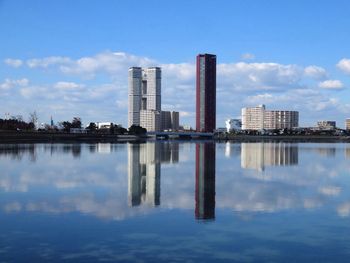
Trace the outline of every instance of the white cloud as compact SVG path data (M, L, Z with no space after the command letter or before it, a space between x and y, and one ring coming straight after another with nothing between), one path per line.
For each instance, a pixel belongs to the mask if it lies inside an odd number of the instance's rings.
M254 63L238 62L240 63L226 64L219 64L217 67L217 76L218 84L228 86L235 91L242 91L240 92L259 90L272 90L279 91L298 87L302 76L302 69L295 65L286 65L275 63Z
M16 68L20 67L23 63L23 61L19 59L14 59L8 58L4 60L5 64L6 64L12 67Z
M245 53L241 55L241 59L244 60L251 60L255 59L255 55L250 53Z
M341 190L341 188L339 187L330 186L327 186L319 188L319 192L325 195L330 196L336 196L340 194Z
M325 89L343 89L344 87L343 83L339 80L327 80L319 83L319 87Z
M24 87L22 86L27 86L29 82L29 80L25 78L16 80L9 79L5 79L5 81L4 82L0 84L0 90L8 90L13 88L17 86Z
M80 57L75 59L63 56L53 56L41 58L34 58L26 61L26 65L30 68L46 69L50 68L50 73L61 73L54 83L27 86L23 86L19 93L22 97L40 100L41 106L47 108L54 104L53 100L49 103L43 99L56 99L65 105L60 111L63 115L70 109L85 118L96 118L109 110L108 116L118 116L118 122L125 124L127 119L128 73L128 68L132 66L162 66L162 100L163 108L167 110L175 110L181 112L181 123L194 124L195 108L195 81L196 67L194 62L174 63L162 63L154 59L121 52L104 51L92 56ZM350 105L343 104L337 96L330 96L329 92L339 90L345 86L340 80L324 80L328 77L325 69L316 65L305 67L291 64L238 62L238 63L217 64L217 120L220 127L227 117L239 115L241 107L257 105L263 103L269 108L298 110L304 114L300 115L301 124L305 116L316 116L317 112L324 113L330 112L340 118L344 118L346 111L350 109ZM0 89L16 92L10 89L14 84L9 80L1 84ZM320 89L315 89L315 80L321 81L319 85ZM92 111L90 106L95 104L98 110ZM109 84L105 83L105 78L110 78ZM82 115L86 113L88 117Z
M69 64L73 62L72 61L70 58L66 57L54 56L50 56L52 57L48 57L40 59L31 59L26 61L28 67L33 68L46 68L50 66L59 65Z
M322 79L326 78L328 74L324 68L313 65L305 68L304 71L305 76L310 77L316 79Z
M350 74L350 59L343 58L345 59L341 59L337 64L337 67L342 71L347 74Z
M60 90L74 90L81 89L83 86L79 84L72 82L68 82L63 81L59 82L58 81L55 85L54 83L54 88Z

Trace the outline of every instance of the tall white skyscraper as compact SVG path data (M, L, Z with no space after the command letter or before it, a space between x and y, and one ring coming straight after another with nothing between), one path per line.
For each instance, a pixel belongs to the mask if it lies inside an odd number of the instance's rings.
M128 122L128 126L137 125L141 126L150 131L153 130L155 131L160 130L160 123L161 119L160 115L161 109L161 69L158 67L152 67L145 69L138 67L133 67L129 69L129 99Z

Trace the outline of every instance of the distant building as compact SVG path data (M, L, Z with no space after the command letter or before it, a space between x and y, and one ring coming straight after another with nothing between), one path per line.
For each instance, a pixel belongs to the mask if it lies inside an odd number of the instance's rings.
M95 123L97 128L100 129L109 129L111 127L112 123L110 122L99 122Z
M161 129L161 113L160 111L152 110L141 110L140 113L140 123L139 125L144 128L148 131L160 131Z
M161 106L161 69L158 67L151 67L143 70L141 67L133 67L129 69L129 97L128 120L128 126L136 125L144 127L149 131L156 131L160 130L161 124L160 116Z
M179 112L172 111L161 111L161 130L179 130Z
M350 130L350 119L346 119L346 123L345 124L346 130Z
M197 132L213 132L216 127L216 56L209 54L198 54L196 62L196 128Z
M322 121L318 121L317 124L318 129L323 130L332 130L336 129L336 121L328 121L324 120Z
M274 129L280 129L289 128L287 129L298 127L299 119L299 115L298 111L286 111L266 110L264 105L260 105L256 107L244 108L242 110L242 130L251 130Z
M226 131L229 132L234 131L241 130L242 126L242 123L240 119L228 119L228 121L227 119L225 123L226 125Z

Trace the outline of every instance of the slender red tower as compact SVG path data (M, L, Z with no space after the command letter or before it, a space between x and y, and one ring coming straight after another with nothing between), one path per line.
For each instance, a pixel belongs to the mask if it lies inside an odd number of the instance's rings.
M208 54L198 54L196 62L196 132L213 132L216 127L216 55Z

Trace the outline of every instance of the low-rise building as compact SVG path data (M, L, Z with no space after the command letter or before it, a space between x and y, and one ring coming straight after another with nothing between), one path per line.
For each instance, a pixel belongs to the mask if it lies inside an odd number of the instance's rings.
M161 129L161 113L160 111L152 110L141 110L140 113L140 126L144 128L148 131L160 131Z
M238 131L241 130L242 126L242 123L240 119L228 119L228 121L227 119L225 123L226 125L226 132Z
M319 121L317 122L317 126L319 130L332 130L336 129L336 121L332 121L324 120L323 121Z
M161 130L179 130L179 112L171 111L161 111Z

